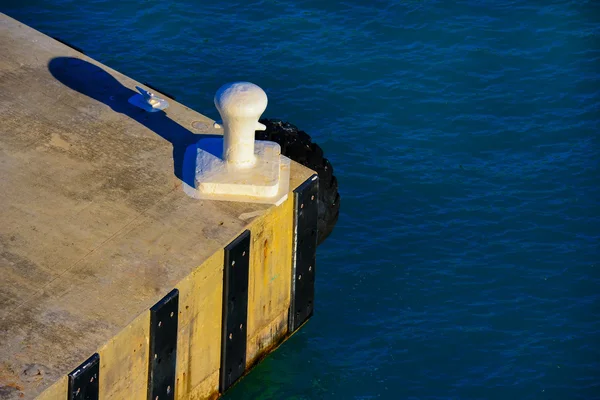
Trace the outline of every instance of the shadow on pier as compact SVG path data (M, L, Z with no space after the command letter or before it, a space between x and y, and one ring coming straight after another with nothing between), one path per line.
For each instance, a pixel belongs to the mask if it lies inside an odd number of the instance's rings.
M109 106L113 111L125 115L151 130L171 143L173 147L173 163L175 176L190 186L195 187L196 151L198 142L202 138L219 137L215 135L195 134L171 119L164 111L148 112L129 103L128 98L139 93L124 86L105 70L98 66L87 61L72 57L57 57L50 61L48 67L51 74L64 85L85 95Z

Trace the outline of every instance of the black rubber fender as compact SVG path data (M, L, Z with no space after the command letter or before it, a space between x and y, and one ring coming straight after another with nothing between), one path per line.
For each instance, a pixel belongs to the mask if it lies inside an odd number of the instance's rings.
M256 131L255 140L266 140L275 142L279 144L283 155L317 172L319 179L318 210L318 244L322 243L332 232L339 218L340 202L337 179L334 175L332 165L324 156L322 150L318 144L314 143L309 135L292 124L275 119L261 119L260 122L266 126L266 131Z

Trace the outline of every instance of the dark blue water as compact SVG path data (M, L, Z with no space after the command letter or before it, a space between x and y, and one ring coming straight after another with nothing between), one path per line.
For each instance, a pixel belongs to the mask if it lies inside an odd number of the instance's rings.
M600 3L596 1L489 0L451 1L209 1L3 0L0 10L42 31L75 44L100 61L139 80L149 82L177 96L178 101L217 119L212 99L217 88L228 81L249 80L266 89L270 102L265 117L286 119L310 133L333 163L341 187L342 213L334 234L319 248L316 314L310 322L224 397L234 399L600 399L600 156Z

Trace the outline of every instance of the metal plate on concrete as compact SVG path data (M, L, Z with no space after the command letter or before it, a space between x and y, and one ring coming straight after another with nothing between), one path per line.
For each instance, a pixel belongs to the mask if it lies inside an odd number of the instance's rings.
M313 314L313 310L316 254L317 242L318 200L318 176L314 175L294 190L294 227L292 275L292 290L289 319L289 331L292 332L298 329Z
M150 309L151 314L150 329L150 350L148 392L148 400L170 400L174 399L177 346L178 314L178 309L179 291L175 289Z
M98 400L99 396L99 364L100 358L98 353L97 352L72 372L68 376L68 391L67 400Z
M224 392L243 375L246 366L247 326L248 288L249 272L250 248L250 230L246 231L224 248L224 276L221 363L220 382L220 391Z

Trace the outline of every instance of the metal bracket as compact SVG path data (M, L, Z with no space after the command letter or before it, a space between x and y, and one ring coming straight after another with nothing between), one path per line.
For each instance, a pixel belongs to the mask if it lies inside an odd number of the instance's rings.
M250 251L250 230L246 231L224 248L224 270L223 303L222 336L220 380L220 393L224 392L243 375L246 367L247 325L248 287Z
M290 334L296 330L313 315L313 310L316 254L317 242L318 206L318 175L314 175L294 190L294 222L292 276L292 288L288 327Z
M98 400L99 396L99 364L100 358L98 353L97 352L68 375L68 400Z
M177 289L174 289L160 301L151 308L150 329L149 377L148 382L148 400L174 400L176 370L177 341L178 321L178 299L179 293Z
M138 86L135 86L139 93L132 96L128 99L129 103L144 110L148 112L157 112L166 109L169 105L168 101L157 96L153 93L142 88Z

